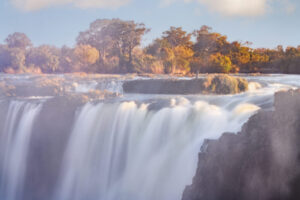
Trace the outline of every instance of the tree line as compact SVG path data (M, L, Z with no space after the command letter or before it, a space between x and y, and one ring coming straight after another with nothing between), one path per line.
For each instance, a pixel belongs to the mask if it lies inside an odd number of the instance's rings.
M4 44L0 44L0 71L7 73L67 73L76 72L99 73L154 73L159 74L163 73L170 74L211 73L300 73L300 46L296 47L288 47L284 49L280 44L276 49L260 48L251 48L251 42L241 42L237 41L229 42L226 36L213 31L211 27L203 26L199 29L189 33L185 31L180 27L170 27L170 29L163 32L161 37L156 39L146 47L141 47L142 37L151 30L142 23L137 23L133 21L126 21L119 19L98 19L91 23L87 31L80 32L76 40L76 46L71 48L66 46L59 48L49 45L33 46L31 40L23 33L16 32L10 35L5 39Z

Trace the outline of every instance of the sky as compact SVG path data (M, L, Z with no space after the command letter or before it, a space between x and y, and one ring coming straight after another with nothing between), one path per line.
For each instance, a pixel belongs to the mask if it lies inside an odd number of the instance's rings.
M229 41L239 41L244 42L249 41L253 43L252 47L259 48L263 47L270 48L274 48L278 45L289 46L300 46L300 0L0 0L0 43L3 43L6 37L10 34L16 32L22 32L28 35L34 45L50 44L60 47L64 45L74 46L78 32L87 30L90 23L97 19L109 18L119 18L125 20L132 20L143 23L152 30L143 38L143 46L147 45L154 39L161 36L163 32L170 28L170 26L180 27L189 32L198 29L203 25L207 25L213 28L213 31L218 32L227 36Z

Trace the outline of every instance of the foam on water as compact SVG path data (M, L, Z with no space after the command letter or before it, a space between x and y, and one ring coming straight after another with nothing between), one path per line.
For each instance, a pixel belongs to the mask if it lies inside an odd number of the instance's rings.
M184 187L192 182L192 178L195 173L200 148L205 139L217 139L225 132L238 132L249 117L262 108L269 110L272 106L274 92L297 88L296 80L300 80L299 76L272 75L264 77L245 77L251 81L248 92L235 95L188 95L184 96L172 95L125 95L117 100L86 104L75 108L69 108L68 102L64 106L70 110L77 111L71 128L71 133L65 133L68 137L66 146L62 148L63 158L57 170L59 175L53 186L53 193L42 200L180 200ZM39 115L43 104L51 99L36 96L18 101L13 98L0 101L0 108L9 101L9 106L5 115L4 126L0 133L0 200L23 200L24 186L27 171L28 153L31 149L30 143L37 140L33 140L32 127L39 122ZM82 79L68 77L69 85L73 85L75 93L86 92L91 89L104 89L122 93L122 79L115 78L95 81L90 78ZM31 78L26 77L13 76L10 81L20 81ZM38 184L33 192L39 193L40 189ZM33 99L38 102L39 98L44 100L40 103L32 103ZM58 141L62 136L54 134ZM5 75L5 79L10 77ZM52 106L58 105L48 104Z
M202 101L198 101L192 104L186 100L176 106L173 99L170 106L157 111L148 111L145 104L139 106L134 102L126 102L119 104L100 104L96 105L88 104L82 108L74 126L64 158L64 163L53 200L82 200L86 199L95 200L101 199L110 200L126 200L179 199L186 184L190 183L195 170L197 159L197 154L205 138L217 138L225 131L238 131L247 118L257 110L257 106L246 105L236 108L234 112L225 109Z

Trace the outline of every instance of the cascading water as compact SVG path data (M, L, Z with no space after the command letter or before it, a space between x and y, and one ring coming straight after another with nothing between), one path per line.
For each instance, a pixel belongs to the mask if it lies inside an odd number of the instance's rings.
M192 182L192 178L195 173L200 147L205 139L212 139L219 138L222 133L239 131L248 118L261 108L266 109L272 108L274 92L283 89L298 88L300 81L289 85L289 79L284 76L282 84L279 77L266 79L258 77L248 78L258 83L252 83L248 92L236 95L192 95L188 96L148 95L125 95L114 99L84 103L73 98L74 93L81 95L86 99L85 92L91 89L104 88L115 92L122 93L120 87L121 81L117 77L112 80L98 81L87 78L83 80L72 77L66 77L64 90L70 93L51 97L54 93L41 95L37 92L16 98L8 98L0 102L0 134L0 200L176 200L180 200L184 187ZM33 79L38 77L25 77L14 76L9 80L6 76L4 81L21 85L33 85Z
M1 199L10 200L17 200L22 199L22 193L26 168L27 155L28 151L31 134L33 125L36 118L41 108L41 105L38 105L24 102L12 101L9 106L7 116L4 127L3 133L4 133L1 137L1 163L0 161L1 170L0 185L1 183L0 191L0 195Z
M149 111L146 104L138 105L134 102L126 102L119 104L87 104L81 109L74 126L65 155L57 190L53 200L82 200L86 199L93 200L127 200L180 199L183 189L191 180L195 170L198 152L202 143L205 138L217 138L225 131L237 131L241 125L258 107L257 106L241 105L243 109L236 109L236 112L230 112L220 107L214 106L202 101L191 104L187 99L182 103L176 104L176 100L172 99L173 105L157 111Z

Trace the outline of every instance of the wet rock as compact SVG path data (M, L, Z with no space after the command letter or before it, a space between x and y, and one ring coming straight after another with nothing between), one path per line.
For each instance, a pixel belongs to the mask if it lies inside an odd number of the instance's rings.
M287 92L280 92L275 95L274 111L260 111L250 119L243 127L241 132L237 134L226 133L218 140L210 140L205 142L199 154L198 168L192 184L186 187L182 199L185 200L282 200L293 200L300 199L300 165L299 161L300 155L300 91L291 90Z
M123 84L123 88L124 92L129 93L157 94L234 94L246 91L248 90L248 82L244 79L227 75L210 75L205 78L188 80L184 79L158 79L140 80L128 81Z
M63 158L68 142L76 114L76 111L81 108L83 104L80 99L74 98L66 101L66 97L56 97L44 103L38 118L38 123L34 124L31 140L31 147L28 156L28 164L25 182L24 185L24 193L22 199L27 200L40 200L42 199L47 200L51 198L55 192L55 186L60 175L60 170Z

